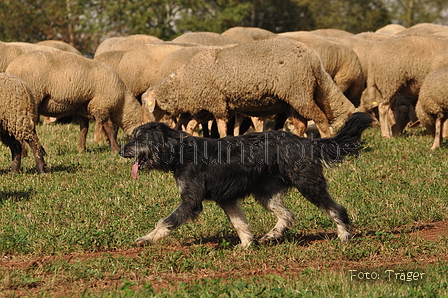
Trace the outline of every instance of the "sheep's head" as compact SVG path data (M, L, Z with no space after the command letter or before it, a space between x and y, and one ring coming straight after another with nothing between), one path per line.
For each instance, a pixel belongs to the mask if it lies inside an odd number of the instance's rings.
M143 93L141 98L142 102L142 117L143 123L155 122L159 122L166 113L166 112L159 108L157 104L155 93L151 88L144 93Z

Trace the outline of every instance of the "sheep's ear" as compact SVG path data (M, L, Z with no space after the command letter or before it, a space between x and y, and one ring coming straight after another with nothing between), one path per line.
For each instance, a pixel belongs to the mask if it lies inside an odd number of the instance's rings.
M142 97L142 105L151 113L153 113L155 109L156 105L156 101L154 92L153 91L149 91L145 93L144 93Z

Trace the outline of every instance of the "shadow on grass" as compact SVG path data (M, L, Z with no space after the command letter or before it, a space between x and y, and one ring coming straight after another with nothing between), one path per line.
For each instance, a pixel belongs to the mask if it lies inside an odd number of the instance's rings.
M48 173L63 172L70 173L74 173L78 172L81 167L82 166L78 163L79 164L55 165L47 167L47 171Z
M268 243L260 244L257 240L262 237L254 239L254 246L272 246L282 244L286 242L292 242L296 244L301 247L306 247L310 246L313 242L326 240L330 240L337 239L337 234L333 232L318 232L320 233L304 234L288 234L283 238L278 239L272 241ZM185 244L187 246L206 244L211 244L215 246L215 249L224 249L229 247L236 246L240 244L240 240L238 236L229 234L220 237L216 236L212 236L199 239Z
M30 199L30 197L34 196L36 193L34 190L30 189L29 190L15 191L0 191L0 203L2 203L6 201L7 200L12 200L16 202L21 201L26 201Z

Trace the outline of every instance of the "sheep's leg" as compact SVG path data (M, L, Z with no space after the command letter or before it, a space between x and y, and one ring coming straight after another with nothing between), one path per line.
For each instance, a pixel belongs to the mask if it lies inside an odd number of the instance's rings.
M117 143L116 136L116 132L115 130L109 122L110 121L106 121L102 123L103 128L105 131L109 139L112 151L114 154L119 152L120 150L120 148Z
M227 121L224 119L220 118L216 118L216 120L218 128L219 135L220 137L224 137L227 136Z
M44 160L45 151L40 144L35 141L29 141L26 143L28 143L32 150L34 157L37 169L39 173L45 173L46 171L46 164ZM37 139L37 135L35 138Z
M233 203L229 204L221 204L220 206L225 212L236 231L239 237L241 242L240 246L244 248L248 247L252 243L253 237L250 230L248 223L243 211L240 206L238 200Z
M285 232L293 226L295 217L295 214L286 207L283 200L281 192L269 198L257 197L256 196L256 200L262 204L267 210L272 211L278 220L275 226L265 235L258 241L263 244L281 238Z
M265 122L266 122L264 118L262 117L251 117L251 118L255 132L261 132L265 131Z
M308 121L303 117L299 115L296 111L291 111L290 113L292 120L295 134L301 137L304 137L306 132L307 126Z
M22 144L15 137L10 135L6 133L7 134L2 134L0 137L2 142L10 149L12 156L11 172L16 173L20 171L22 152Z
M244 116L239 114L240 113L235 113L234 118L234 130L233 135L236 136L240 135L240 133L241 125L244 119Z
M191 119L186 126L186 130L185 130L188 134L193 135L199 135L196 132L196 128L198 127L199 123L196 119Z
M436 119L435 126L435 135L434 142L431 148L433 150L439 149L441 145L442 141L443 133L442 131L443 127L442 118L437 117Z
M390 106L389 104L381 103L378 105L379 119L381 130L382 136L388 138L392 137L391 136L389 128L389 114Z
M80 139L78 149L79 152L85 152L86 150L86 139L89 127L89 120L85 117L79 117L80 131Z
M322 138L330 137L331 135L330 127L329 122L327 117L320 108L316 105L308 105L300 106L300 105L296 107L292 107L298 115L305 119L310 119L314 121L318 129L320 134Z
M102 144L104 139L103 138L103 137L105 133L103 129L102 125L100 125L97 121L95 125L94 136L94 142L98 144Z

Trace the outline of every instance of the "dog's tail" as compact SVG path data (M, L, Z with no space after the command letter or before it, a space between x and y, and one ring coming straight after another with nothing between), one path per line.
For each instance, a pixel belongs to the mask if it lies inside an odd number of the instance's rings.
M360 138L365 129L371 126L375 120L369 115L361 112L353 113L348 120L335 137L327 138L317 139L314 148L314 152L315 156L319 156L323 164L328 165L339 162L342 162L345 156L358 152L360 150L361 146Z

